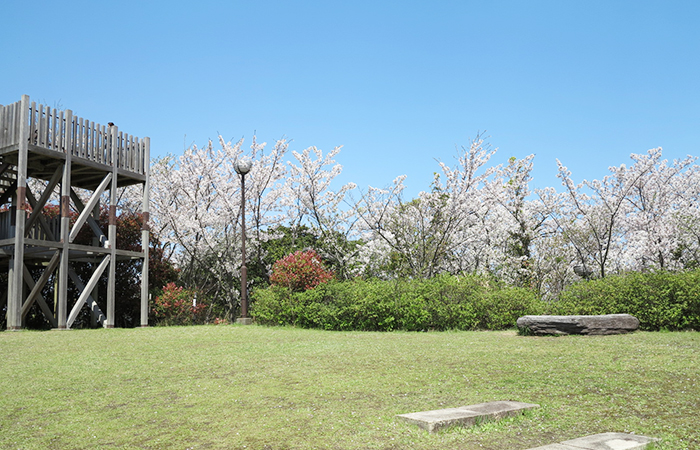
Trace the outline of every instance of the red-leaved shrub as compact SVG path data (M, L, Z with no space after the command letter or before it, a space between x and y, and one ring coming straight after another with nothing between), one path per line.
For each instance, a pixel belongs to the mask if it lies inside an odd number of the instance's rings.
M156 321L162 325L186 325L201 324L205 322L207 306L204 302L196 300L196 291L176 286L175 283L168 283L163 289L162 295L156 297L153 311Z
M301 292L315 287L332 279L334 275L332 271L325 268L319 255L313 250L305 250L292 253L274 263L270 280L273 285L278 285L287 287L296 292Z

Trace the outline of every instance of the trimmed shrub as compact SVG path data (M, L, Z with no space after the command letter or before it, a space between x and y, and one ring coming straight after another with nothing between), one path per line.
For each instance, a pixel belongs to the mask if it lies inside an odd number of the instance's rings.
M605 314L628 313L640 319L640 330L682 330L691 329L700 330L700 271L679 273L660 272L650 273L629 273L586 282L576 283L565 290L558 301L551 304L550 314Z
M533 292L520 288L511 288L477 276L459 277L444 275L428 280L398 280L388 281L359 279L346 282L334 281L322 284L312 290L297 292L287 287L276 286L255 291L252 315L258 323L270 325L290 325L307 328L318 328L330 330L403 331L498 329L512 328L520 315L540 313L540 304Z
M291 325L300 327L339 330L392 331L503 329L514 327L518 317L531 314L589 315L627 313L638 317L642 330L700 330L700 270L682 273L631 273L590 281L583 281L571 286L562 293L558 301L542 302L528 289L507 286L488 278L476 276L459 277L446 275L427 280L356 280L345 282L332 281L303 292L295 292L289 288L278 286L255 291L252 313L258 323L272 325Z

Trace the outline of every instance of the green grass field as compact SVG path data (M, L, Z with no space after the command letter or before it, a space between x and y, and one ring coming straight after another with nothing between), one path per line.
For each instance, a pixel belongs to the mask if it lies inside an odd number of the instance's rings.
M97 448L178 449L525 449L591 434L611 431L636 433L663 439L662 449L700 449L700 333L647 333L600 337L522 337L513 332L376 333L360 332L334 332L253 326L200 326L186 327L48 332L0 332L0 449L93 449ZM541 404L540 408L502 422L487 423L474 428L454 428L431 435L394 418L396 414L466 405L497 400L512 400Z

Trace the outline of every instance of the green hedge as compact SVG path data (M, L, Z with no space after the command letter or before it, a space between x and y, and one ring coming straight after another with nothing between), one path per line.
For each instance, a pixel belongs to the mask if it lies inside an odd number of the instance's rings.
M444 275L428 280L357 280L346 282L329 282L307 291L296 293L280 286L254 291L251 312L257 323L268 325L290 325L307 328L318 328L330 330L403 331L442 330L506 329L514 327L517 318L523 315L541 313L543 306L532 291L520 288L508 287L485 278L476 276L458 277Z
M503 329L514 327L518 317L530 314L590 315L624 313L632 314L640 320L640 328L644 330L700 330L700 270L680 273L631 273L576 283L565 290L557 301L546 303L539 301L533 292L520 288L508 287L487 278L475 276L457 277L444 275L428 280L358 280L346 282L333 281L301 293L293 293L286 288L274 287L258 290L253 293L252 315L259 324L284 325L332 330L392 331Z
M679 273L660 272L656 273L629 273L586 282L579 282L566 289L561 295L559 301L551 303L549 313L566 315L573 314L605 314L628 313L640 319L640 330L682 330L691 329L700 330L700 271Z

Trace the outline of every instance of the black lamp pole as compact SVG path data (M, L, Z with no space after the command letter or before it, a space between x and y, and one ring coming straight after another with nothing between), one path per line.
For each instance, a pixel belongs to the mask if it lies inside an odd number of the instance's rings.
M245 158L241 158L235 162L234 168L241 176L241 209L242 231L242 240L241 249L242 255L241 278L241 317L238 322L247 324L250 323L248 319L247 275L246 256L246 250L245 246L246 240L245 202L245 175L249 172L252 167L252 160Z
M241 278L241 318L248 318L247 286L247 277L246 254L246 250L245 246L246 240L245 204L245 174L241 172L241 179L242 201L241 206L242 228L242 240L241 249L242 255Z

